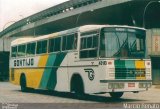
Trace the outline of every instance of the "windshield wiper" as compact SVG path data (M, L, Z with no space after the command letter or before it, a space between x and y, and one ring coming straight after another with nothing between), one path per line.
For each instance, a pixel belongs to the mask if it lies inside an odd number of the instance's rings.
M117 35L119 46L119 50L112 56L116 56L120 54L122 49L125 48L126 49L127 47L127 53L129 48L128 45L128 35L126 38L123 42L123 43L120 47L120 43L118 35L115 33L116 37Z
M131 44L130 48L130 52L132 52L134 49L136 45L136 40Z

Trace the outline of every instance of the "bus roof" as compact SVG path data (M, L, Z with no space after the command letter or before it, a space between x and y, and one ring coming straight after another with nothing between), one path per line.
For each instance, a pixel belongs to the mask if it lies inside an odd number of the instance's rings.
M26 36L25 38L21 38L15 39L15 40L11 42L11 46L13 46L25 43L33 42L44 39L49 39L47 38L62 36L62 35L74 33L79 31L80 32L85 32L89 31L96 30L100 29L104 27L120 27L127 28L138 29L144 30L146 29L137 27L122 25L123 26L119 25L83 25L85 26L78 27L71 29L69 29L67 30L54 33L41 36L33 37L35 36Z

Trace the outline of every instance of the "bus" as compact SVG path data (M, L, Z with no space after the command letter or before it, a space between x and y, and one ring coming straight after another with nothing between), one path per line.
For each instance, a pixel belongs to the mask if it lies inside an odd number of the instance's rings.
M86 25L74 28L63 31L41 36L37 37L32 37L20 38L15 40L11 42L10 65L10 80L12 84L20 85L22 91L26 91L30 88L34 89L51 90L61 92L70 92L78 95L81 94L101 94L108 93L114 98L120 98L124 92L130 92L137 93L141 91L145 91L149 89L152 84L151 73L151 60L147 57L146 42L146 33L145 29L141 28L128 26L108 25Z

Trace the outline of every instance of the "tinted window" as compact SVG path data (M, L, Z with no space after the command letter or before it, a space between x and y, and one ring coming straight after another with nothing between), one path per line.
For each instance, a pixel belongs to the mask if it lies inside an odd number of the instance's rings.
M17 53L17 46L13 47L11 49L12 52L11 57L16 57Z
M97 35L93 35L93 36L81 38L81 49L92 48L96 48L98 45L98 36Z
M34 55L35 53L35 51L36 43L28 43L27 46L27 55Z
M63 51L66 50L67 42L67 36L64 36L63 39L63 44L62 49Z
M49 52L57 52L61 50L61 38L60 37L58 38L50 39L49 42Z
M62 50L73 50L77 48L77 34L71 34L73 35L64 36L63 39L63 45Z
M37 49L36 53L39 54L46 53L47 51L47 40L43 40L45 41L38 41L37 44Z
M61 47L61 38L55 38L55 43L54 50L55 52L60 51Z
M18 48L18 56L25 56L26 45L19 45Z
M84 35L81 39L81 45L80 54L80 58L92 58L97 57L98 43L98 34L92 34L94 35L89 35L85 37Z

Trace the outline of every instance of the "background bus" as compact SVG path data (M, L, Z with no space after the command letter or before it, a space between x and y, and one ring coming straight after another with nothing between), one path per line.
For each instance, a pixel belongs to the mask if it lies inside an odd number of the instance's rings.
M146 43L145 45L146 35L145 30L140 28L125 26L101 25L88 25L80 27L60 32L34 38L21 38L16 40L11 43L10 73L10 81L14 84L20 85L22 91L26 91L29 88L61 91L77 93L77 94L90 93L94 94L100 93L104 93L108 92L112 97L117 98L121 97L124 92L136 92L148 90L151 86L151 64L150 59L146 59Z

